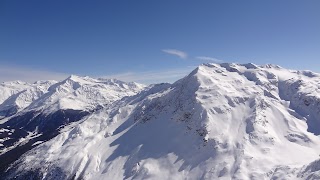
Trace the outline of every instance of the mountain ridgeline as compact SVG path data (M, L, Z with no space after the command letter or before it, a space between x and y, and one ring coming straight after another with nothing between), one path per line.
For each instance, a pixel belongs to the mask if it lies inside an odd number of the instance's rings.
M31 84L20 82L10 82L1 84L0 111L0 169L1 177L8 179L220 179L320 179L320 75L314 72L290 70L274 65L266 65L224 63L220 64L202 64L185 77L172 84L165 83L146 86L135 83L125 83L121 81L72 76L62 82L48 81L38 82Z
M32 84L18 81L11 82L7 82L0 84L0 90L2 95L0 98L0 150L0 171L3 172L8 166L16 160L24 153L38 145L58 135L63 127L79 121L84 117L90 114L106 105L123 97L135 94L143 89L143 85L135 83L127 83L112 79L95 79L87 77L81 77L72 75L65 80L60 82L52 81L39 81Z

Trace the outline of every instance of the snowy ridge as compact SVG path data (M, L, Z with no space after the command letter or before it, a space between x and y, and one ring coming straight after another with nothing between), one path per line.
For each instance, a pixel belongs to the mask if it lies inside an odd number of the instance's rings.
M39 81L32 84L18 81L15 81L11 82L5 82L0 84L0 90L1 94L0 99L0 118L12 115L16 113L20 110L27 107L28 106L34 101L40 97L47 92L48 88L55 83L57 82L53 81Z
M119 99L125 96L133 95L142 90L146 86L136 83L127 83L113 79L95 79L88 77L81 77L73 75L63 81L58 83L57 83L50 87L49 88L49 92L40 99L32 103L28 109L32 110L37 109L46 109L46 112L49 113L58 109L90 110L91 110L98 106L98 105L102 106L109 103Z
M150 86L143 91L133 96L127 97L109 104L87 116L75 126L66 128L57 136L51 140L38 146L25 154L21 158L11 165L5 174L5 178L61 179L197 179L316 179L320 177L319 155L320 143L319 108L320 100L320 75L309 71L300 71L288 70L275 65L264 65L224 63L220 64L205 64L200 66L184 78L172 84L161 84ZM69 83L72 88L79 86Z
M65 126L75 124L85 116L98 109L100 109L106 105L124 97L134 95L146 87L137 83L127 83L113 79L95 79L87 77L82 77L73 75L60 82L50 81L38 81L32 84L18 81L12 82L7 82L0 84L0 91L3 96L1 96L0 113L0 171L25 152L42 143L58 135L61 128Z
M126 96L134 95L136 93L142 90L145 86L141 84L131 82L127 83L113 79L95 79L88 77L83 77L72 75L61 82L51 81L38 81L32 84L18 81L0 83L0 91L2 95L0 97L0 112L3 117L12 115L23 110L25 112L33 110L35 111L44 110L48 113L51 113L60 109L89 110L93 110L96 106L106 104L114 101ZM8 112L6 112L12 108L12 112Z

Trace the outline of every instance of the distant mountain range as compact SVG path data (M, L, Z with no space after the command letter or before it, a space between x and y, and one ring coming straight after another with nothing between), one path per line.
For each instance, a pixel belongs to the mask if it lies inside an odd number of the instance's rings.
M87 77L71 76L62 82L50 81L41 81L31 84L18 81L0 83L0 179L153 179L320 179L320 74L309 71L288 70L275 65L266 65L223 63L221 64L204 64L198 67L187 76L172 84L165 83L146 86L135 83L127 83L112 79L95 79Z
M18 81L11 82L7 82L0 84L0 119L0 171L4 171L8 165L19 158L22 154L36 146L54 137L59 134L61 129L68 125L73 126L81 120L82 118L107 105L126 96L133 95L142 90L145 86L137 83L127 83L112 79L95 79L87 77L81 77L73 75L61 82L51 81L40 81L32 84Z

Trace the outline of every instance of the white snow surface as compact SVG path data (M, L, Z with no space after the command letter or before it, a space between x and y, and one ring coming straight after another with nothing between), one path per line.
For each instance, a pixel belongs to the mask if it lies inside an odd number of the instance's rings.
M46 93L49 87L54 84L58 82L54 81L38 81L32 84L24 82L18 81L14 81L10 82L4 82L0 84L0 111L6 110L12 107L16 107L18 109L22 109L28 106L34 101Z
M4 123L14 116L20 116L27 112L32 111L40 112L46 114L50 114L55 112L58 110L65 110L69 109L85 111L91 111L99 106L101 107L127 96L131 96L143 90L146 86L144 85L132 82L124 82L114 79L96 79L88 77L83 77L72 75L64 80L59 82L55 81L38 81L34 83L29 83L18 81L0 83L0 124ZM5 148L0 151L0 155L14 148L20 144L28 142L30 138L23 138L20 143L17 143L13 146ZM1 112L15 108L18 111L7 117ZM3 146L4 139L0 139L0 146ZM0 128L0 132L6 130Z
M184 78L172 84L160 84L150 87L134 96L124 98L109 104L102 109L88 116L79 124L65 128L61 134L51 140L40 145L22 156L12 167L14 175L20 175L27 171L40 171L46 179L58 174L63 174L65 178L102 179L308 179L320 179L320 146L319 127L308 127L309 122L319 126L320 116L320 75L309 71L299 71L289 70L273 65L258 66L253 64L242 64L224 63L222 64L205 64L200 66ZM86 108L91 107L91 103L101 103L105 101L104 95L110 92L101 88L109 85L110 81L96 80L89 78L72 77L49 89L50 96L41 101L34 103L30 108L35 108L44 103L55 104L61 108ZM117 99L118 88L111 92Z
M52 86L47 90L50 91L40 99L34 102L30 105L29 109L46 109L46 112L49 113L58 109L90 110L98 106L99 105L103 106L114 101L126 96L130 96L135 94L142 90L145 86L144 85L132 82L133 83L126 83L118 80L112 79L95 79L88 77L82 77L73 75L65 80Z
M88 77L83 77L72 75L61 82L51 81L38 81L32 84L20 81L6 82L0 84L0 112L14 106L20 111L41 110L45 110L46 113L51 113L57 110L62 109L85 110L90 110L94 108L98 105L102 106L109 103L122 98L123 97L133 95L142 90L146 86L136 83L128 83L113 79L96 79Z

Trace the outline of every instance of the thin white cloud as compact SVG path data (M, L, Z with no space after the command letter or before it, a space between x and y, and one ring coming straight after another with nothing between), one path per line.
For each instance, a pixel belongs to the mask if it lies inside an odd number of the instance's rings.
M173 49L163 49L162 51L168 54L177 56L182 59L186 59L188 57L187 53L179 50Z
M196 59L205 61L209 61L219 63L224 62L222 60L211 57L205 56L200 56L196 57Z
M45 70L41 70L23 67L18 67L10 65L0 65L0 82L13 81L18 80L31 83L36 81L39 80L60 80L64 79L68 77L68 75L63 73L49 71Z
M104 78L113 78L128 82L137 82L145 84L150 84L167 82L172 83L181 78L189 74L195 67L185 67L187 68L175 69L168 70L162 71L157 71L137 72L129 72L104 76Z

